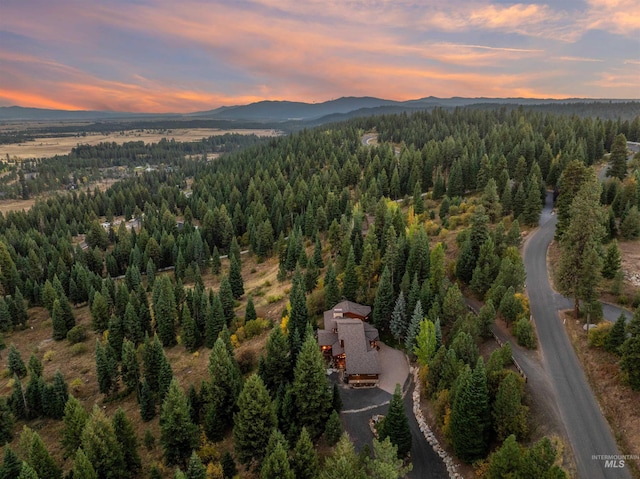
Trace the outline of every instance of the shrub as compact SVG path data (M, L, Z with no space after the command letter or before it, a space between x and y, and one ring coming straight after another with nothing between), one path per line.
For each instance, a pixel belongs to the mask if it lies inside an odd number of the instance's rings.
M152 450L155 445L155 438L152 432L148 429L146 429L143 439L143 443L147 450Z
M251 372L255 368L256 362L256 356L254 351L249 349L245 349L240 351L237 358L239 368L242 374L245 375Z
M256 318L258 319L248 321L245 325L244 328L246 339L250 339L261 334L264 330L270 327L270 322L262 318Z
M83 382L81 378L76 378L72 380L69 385L72 390L76 393L78 392L83 384Z
M51 350L47 351L46 351L43 356L44 361L50 362L52 361L55 354L55 352Z
M83 325L76 325L68 331L66 337L69 342L73 345L80 343L86 340L87 336L86 329Z
M526 318L520 318L514 325L514 333L516 337L518 344L529 349L535 349L536 345L536 338L533 326L530 321Z
M85 353L87 350L87 346L83 343L76 343L71 346L71 352L73 356L78 356Z
M267 296L266 300L268 304L272 304L280 301L281 299L282 301L283 295L281 294L274 294L276 295L271 295Z
M598 324L597 327L590 329L588 335L588 345L594 347L603 347L606 339L613 324L605 321Z

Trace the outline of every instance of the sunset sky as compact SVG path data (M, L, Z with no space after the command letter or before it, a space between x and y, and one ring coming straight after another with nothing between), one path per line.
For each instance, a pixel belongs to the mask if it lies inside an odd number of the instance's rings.
M557 0L523 2L448 0L60 0L0 0L0 106L14 105L60 109L83 109L146 112L189 112L268 99L319 102L346 96L373 96L401 101L434 95L439 97L640 98L640 0Z

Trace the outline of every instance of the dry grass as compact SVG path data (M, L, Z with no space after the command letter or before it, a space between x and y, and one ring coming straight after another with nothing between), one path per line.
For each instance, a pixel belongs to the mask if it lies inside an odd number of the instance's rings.
M172 139L181 142L197 141L206 137L230 133L253 134L260 136L277 136L282 133L272 129L246 129L224 130L212 128L194 128L192 129L150 130L126 130L122 132L103 133L91 132L86 136L78 137L44 136L29 142L14 144L0 145L0 158L8 157L21 159L36 158L44 158L67 154L79 144L95 145L102 142L115 142L119 144L131 141L143 141L147 143L157 142L163 138Z
M162 463L162 449L159 444L160 432L158 417L145 424L141 419L137 402L133 394L121 400L105 402L103 394L99 393L95 365L95 340L101 336L91 332L91 316L87 305L74 309L77 324L86 325L88 337L84 344L86 352L74 355L68 341L53 341L51 337L52 329L50 316L46 309L39 307L29 309L28 329L13 332L5 337L6 345L15 344L26 364L32 352L43 362L45 380L50 382L58 369L62 372L73 395L79 399L88 412L95 406L102 408L109 417L120 407L133 422L140 445L139 451L146 471L153 463ZM254 294L254 302L258 315L277 322L289 296L283 293L290 286L290 282L279 283L276 279L278 267L277 259L258 264L253 257L243 255L243 274L246 292L236 308L236 316L243 318L248 294ZM176 377L186 392L192 383L199 389L201 383L209 378L208 367L209 349L202 347L195 353L188 353L182 345L164 349ZM60 440L62 422L48 419L38 419L31 421L19 421L11 447L15 449L23 424L39 432L54 457L66 470L72 467L72 460L63 461ZM255 360L255 366L264 346L269 332L265 331L259 336L241 343L236 350L236 357L249 356ZM218 290L221 275L215 276L208 273L203 276L206 287ZM142 444L142 440L148 428L156 439L156 446L149 452ZM0 394L7 397L12 391L10 378L6 376L0 379ZM281 293L284 299L269 305L265 297ZM217 447L221 454L231 448L231 442L227 441ZM6 351L1 360L3 370L8 368ZM228 271L228 260L223 260L223 273ZM172 469L166 471L165 477L173 477ZM74 388L71 383L77 379L80 385ZM50 361L45 360L45 354L52 357ZM24 379L24 387L28 379Z
M627 384L623 383L618 365L618 357L599 348L587 346L587 338L581 322L576 322L573 317L572 311L567 311L562 314L566 320L566 329L572 342L575 351L582 364L592 389L597 397L599 404L614 433L622 454L640 456L640 411L637 406L640 401L640 392L634 392ZM640 459L625 461L631 468L634 477L640 477Z

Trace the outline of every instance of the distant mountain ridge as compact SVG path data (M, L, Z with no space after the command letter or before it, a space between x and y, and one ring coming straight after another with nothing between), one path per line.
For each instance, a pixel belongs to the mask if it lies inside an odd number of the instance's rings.
M0 107L0 121L38 121L105 120L120 120L166 118L187 120L204 119L271 123L284 122L297 122L315 124L358 116L387 113L394 113L439 107L450 108L474 105L522 105L526 106L543 105L565 105L575 103L614 103L637 102L639 100L569 98L560 100L550 99L516 98L471 98L457 97L447 98L427 97L419 99L404 101L389 100L372 97L342 97L337 99L318 103L267 100L245 105L225 106L215 109L184 114L162 113L163 114L80 110L74 111L31 108L16 106Z

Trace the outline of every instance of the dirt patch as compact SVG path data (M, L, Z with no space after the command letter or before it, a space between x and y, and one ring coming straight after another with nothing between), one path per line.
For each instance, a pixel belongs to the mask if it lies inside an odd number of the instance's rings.
M80 144L95 145L102 142L114 142L120 144L132 141L143 141L147 143L157 142L163 138L184 142L197 141L207 137L229 133L252 134L259 136L279 136L281 132L271 129L244 129L224 130L212 128L195 128L191 129L151 130L127 130L120 132L104 133L90 132L85 136L43 136L28 142L13 144L0 145L0 158L10 157L19 159L36 158L46 158L58 155L64 155L70 153L71 149Z
M591 387L594 392L605 417L614 433L621 454L640 456L640 411L637 406L640 402L640 392L635 392L626 384L622 382L620 370L618 366L618 357L597 347L588 347L587 338L581 322L576 322L573 318L572 311L566 311L561 314L566 320L565 326L576 353L584 369ZM640 477L640 459L624 461L630 466L633 477Z

